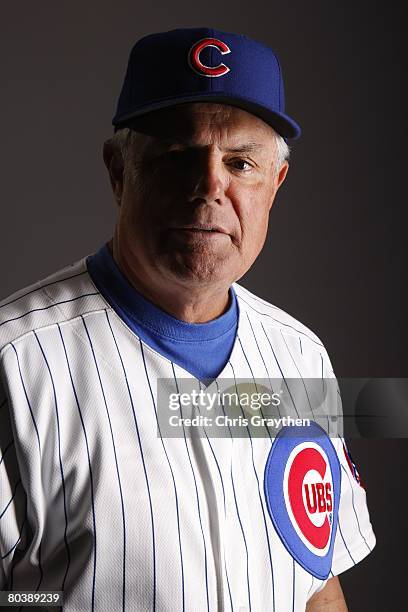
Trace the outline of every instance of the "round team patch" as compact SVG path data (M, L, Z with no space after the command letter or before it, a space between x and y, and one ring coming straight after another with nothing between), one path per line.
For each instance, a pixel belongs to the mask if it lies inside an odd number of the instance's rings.
M331 567L340 496L341 478L341 470L336 451L328 435L317 423L311 422L309 426L292 426L283 428L276 437L269 454L265 467L264 488L268 510L275 528L288 552L295 558L302 567L317 578L324 580L328 577Z

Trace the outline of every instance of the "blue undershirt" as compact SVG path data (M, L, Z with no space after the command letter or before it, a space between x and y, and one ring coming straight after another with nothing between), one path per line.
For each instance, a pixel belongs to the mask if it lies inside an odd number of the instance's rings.
M235 292L231 286L229 291L230 301L227 311L214 320L204 323L188 323L178 319L165 312L140 294L130 283L117 266L106 243L97 253L86 258L88 271L95 285L108 303L135 334L144 342L166 358L180 366L206 384L218 376L225 366L231 353L237 332L239 311Z

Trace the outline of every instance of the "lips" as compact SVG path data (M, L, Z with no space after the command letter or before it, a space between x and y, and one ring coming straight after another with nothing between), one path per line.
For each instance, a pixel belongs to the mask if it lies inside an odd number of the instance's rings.
M180 230L202 232L209 232L227 234L228 236L229 232L221 226L217 224L191 223L190 224L184 224L172 227L171 229L176 230Z

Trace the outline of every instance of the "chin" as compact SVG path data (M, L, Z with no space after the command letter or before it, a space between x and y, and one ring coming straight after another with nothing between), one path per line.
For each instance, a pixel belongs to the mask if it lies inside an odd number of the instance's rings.
M167 260L165 265L167 274L173 281L192 286L199 286L205 284L223 284L227 285L234 276L230 262L221 260L217 258L192 256L188 257L184 256L177 256Z

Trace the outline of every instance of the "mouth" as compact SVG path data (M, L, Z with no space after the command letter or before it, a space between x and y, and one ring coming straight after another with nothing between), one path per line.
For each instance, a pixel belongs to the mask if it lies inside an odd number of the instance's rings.
M199 224L188 224L170 228L172 230L186 232L208 234L222 234L229 235L227 231L222 227L217 225L203 224L197 223Z

